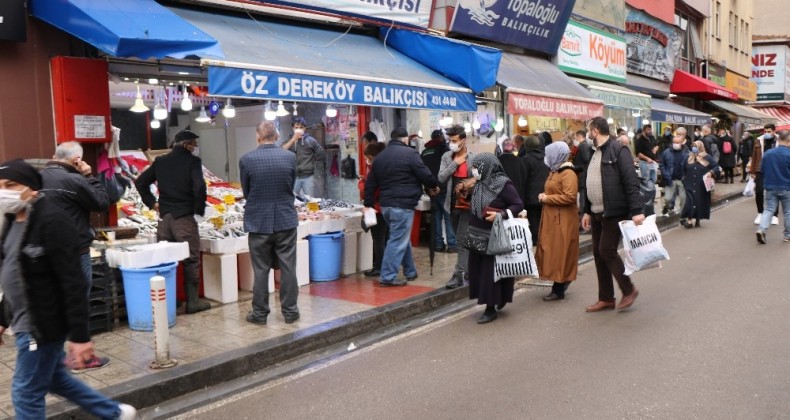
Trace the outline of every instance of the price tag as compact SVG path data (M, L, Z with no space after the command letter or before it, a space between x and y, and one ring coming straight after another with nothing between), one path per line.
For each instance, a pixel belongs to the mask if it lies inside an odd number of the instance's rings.
M319 204L316 202L309 202L306 207L309 211L316 212L320 210Z
M224 196L224 203L229 206L235 204L236 200L235 201L235 196L231 194L228 194Z
M208 220L213 224L216 229L220 229L224 226L224 222L222 218L218 217L214 217Z
M220 213L224 213L226 211L226 207L223 204L219 203L212 206Z

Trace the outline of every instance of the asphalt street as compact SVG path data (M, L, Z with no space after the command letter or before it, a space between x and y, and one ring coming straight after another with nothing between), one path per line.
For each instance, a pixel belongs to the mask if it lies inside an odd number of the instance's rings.
M641 294L632 309L624 312L585 313L584 308L597 300L597 284L592 264L583 266L565 301L547 303L540 300L548 288L525 288L492 324L478 326L475 322L482 308L466 311L434 324L373 346L353 351L343 358L184 414L185 419L484 419L767 419L790 418L790 273L787 268L790 243L782 243L782 226L774 226L768 231L768 245L757 245L754 233L755 205L749 198L714 213L712 221L703 221L701 229L673 229L662 236L672 259L661 268L634 274L633 278Z

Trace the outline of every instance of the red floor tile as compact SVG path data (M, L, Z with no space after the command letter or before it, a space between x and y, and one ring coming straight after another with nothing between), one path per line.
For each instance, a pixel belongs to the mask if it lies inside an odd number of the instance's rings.
M409 285L401 287L384 288L380 286L377 280L351 277L347 277L334 281L329 282L311 283L308 287L311 295L342 300L374 306L381 306L406 299L410 297L428 292L434 290L430 287Z

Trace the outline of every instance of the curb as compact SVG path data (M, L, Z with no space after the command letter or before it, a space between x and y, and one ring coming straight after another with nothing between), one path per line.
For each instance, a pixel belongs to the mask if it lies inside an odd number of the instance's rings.
M398 302L361 312L239 349L233 350L186 365L180 366L146 377L139 378L105 388L100 391L110 397L141 409L154 406L166 401L256 372L297 357L406 320L413 317L430 312L468 298L468 286L452 290L439 289ZM72 403L63 401L47 407L48 418L57 420L83 418L87 415ZM659 230L664 231L678 226L680 217L676 215L670 217L658 217ZM580 243L580 263L592 260L592 244L589 238ZM742 196L741 192L735 192L714 200L712 208L720 207L730 201Z

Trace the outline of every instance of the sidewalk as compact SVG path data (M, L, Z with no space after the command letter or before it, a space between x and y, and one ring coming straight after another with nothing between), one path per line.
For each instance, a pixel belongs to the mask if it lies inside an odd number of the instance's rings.
M379 288L376 280L358 274L327 283L313 283L300 289L299 303L301 320L287 326L277 311L279 304L275 293L267 327L247 323L244 319L250 308L251 293L240 291L240 302L216 306L208 311L192 315L178 314L176 326L170 329L171 357L178 360L178 366L160 371L149 370L149 364L153 359L153 333L132 331L125 326L94 337L98 355L112 358L108 367L78 375L80 379L113 397L141 408L153 406L163 401L257 371L292 358L382 327L466 298L469 294L466 288L449 291L443 288L450 276L455 262L455 254L436 253L433 276L429 276L429 260L427 247L413 249L420 278L406 286L398 288ZM13 416L10 388L16 353L12 336L5 335L6 345L0 347L0 390L0 418ZM717 185L714 194L714 207L742 196L743 183ZM57 418L79 417L80 411L56 397L48 397L48 414ZM582 235L581 240L582 260L588 259L591 250L589 235ZM659 217L660 226L665 228L678 226L678 217ZM655 207L660 210L664 204L659 202Z

